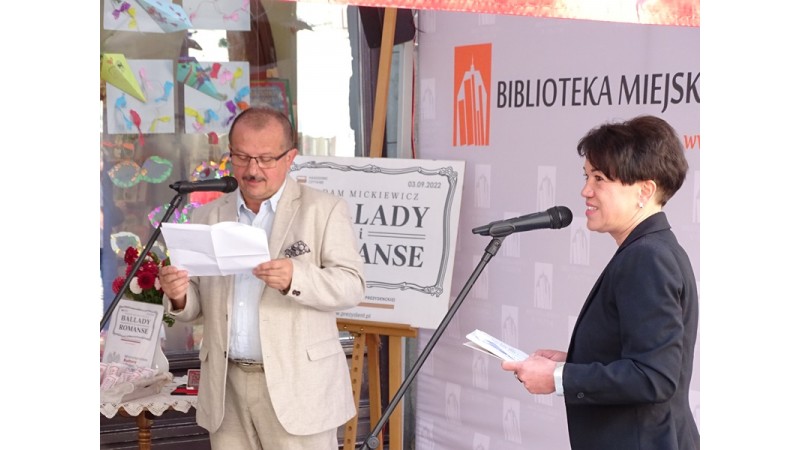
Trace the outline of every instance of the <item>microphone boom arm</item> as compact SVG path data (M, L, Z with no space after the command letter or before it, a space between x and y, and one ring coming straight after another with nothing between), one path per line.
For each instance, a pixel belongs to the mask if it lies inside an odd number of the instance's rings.
M178 193L171 201L161 221L152 233L147 243L134 264L130 272L127 276L122 286L109 306L106 310L100 322L100 332L105 327L118 303L124 294L132 279L133 278L157 239L161 233L161 223L170 218L175 210L184 201L184 194Z
M493 238L487 246L483 256L464 286L424 348L410 370L408 374L370 434L365 440L360 450L376 449L379 445L378 435L414 379L425 361L459 308L484 268L497 253L506 236L498 236Z

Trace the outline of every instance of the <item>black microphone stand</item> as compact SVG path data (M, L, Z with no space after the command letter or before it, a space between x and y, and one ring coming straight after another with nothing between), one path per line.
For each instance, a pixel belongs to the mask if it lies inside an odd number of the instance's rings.
M118 303L124 294L132 279L133 278L157 239L161 233L161 223L170 218L175 210L184 200L184 194L178 193L171 201L161 221L151 235L147 243L126 278L123 285L117 293L114 299L105 312L100 323L100 332L105 327Z
M404 381L371 432L362 445L361 450L376 449L379 444L377 436L409 387L414 380L421 367L438 341L447 326L461 305L477 279L488 263L497 253L506 235L511 234L513 230L500 236L494 236L487 246L481 259L454 302L450 307L429 341L410 370L408 376Z

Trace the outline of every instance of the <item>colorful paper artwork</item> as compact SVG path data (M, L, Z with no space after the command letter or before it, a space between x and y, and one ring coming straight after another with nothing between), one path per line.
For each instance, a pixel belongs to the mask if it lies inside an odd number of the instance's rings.
M250 85L249 62L199 62L194 58L181 58L178 63L177 77L178 81L184 84L185 122L186 134L199 133L209 133L214 132L220 134L227 133L230 124L237 114L250 107Z
M164 0L104 0L104 16L103 25L104 29L113 30L146 32L167 33L185 30L193 27L189 17L181 6Z
M219 162L212 160L203 161L196 166L190 177L191 181L202 181L212 179L217 179L230 175L230 171L229 160L230 156L227 151L222 157ZM220 192L193 192L189 194L189 200L182 209L173 211L172 223L184 223L189 222L189 215L194 209L215 199L223 194ZM164 216L164 211L168 208L169 204L164 204L153 209L148 215L151 224L155 227L160 226L160 221Z
M147 100L135 76L123 54L107 53L103 53L100 57L100 76L102 80L124 92L143 102Z
M191 181L200 181L212 179L217 179L231 175L230 166L230 155L227 151L222 156L219 162L212 160L203 161L196 166L190 177ZM200 205L208 203L223 195L222 192L198 191L189 194L189 201ZM210 140L216 139L216 133L209 133Z
M106 90L106 113L108 128L108 134L138 134L141 146L143 142L143 134L154 134L175 133L174 119L175 115L173 64L171 60L128 60L128 66L143 94L145 101L139 99L113 85L108 86Z
M220 161L218 162L211 160L201 162L198 166L196 166L191 176L191 181L202 181L212 179L219 179L225 176L231 176L229 163L230 155L227 151L222 157Z
M189 216L191 211L202 204L198 202L193 202L189 201L181 208L176 208L173 212L169 222L174 223L185 223L189 222ZM164 218L165 212L169 207L169 203L166 203L151 210L148 216L148 220L154 228L158 228Z
M206 29L215 30L220 29L242 31L250 31L251 16L250 4L250 0L183 0L183 6L191 21L194 29Z
M151 18L155 21L162 30L167 33L185 30L192 28L192 24L187 14L181 6L164 0L135 0L147 14Z
M103 28L109 30L138 31L147 31L154 32L159 31L157 24L150 19L146 17L142 24L137 20L138 10L138 6L132 5L132 1L110 0L104 0Z
M120 161L111 168L107 172L114 185L121 188L129 188L143 181L155 184L163 182L171 175L173 167L172 162L161 157L157 156L150 156L141 166L133 160L129 159Z
M216 62L209 68L204 68L195 58L189 57L181 57L178 62L177 73L177 78L185 85L193 88L217 100L227 100L227 95L220 92L215 83L221 64Z

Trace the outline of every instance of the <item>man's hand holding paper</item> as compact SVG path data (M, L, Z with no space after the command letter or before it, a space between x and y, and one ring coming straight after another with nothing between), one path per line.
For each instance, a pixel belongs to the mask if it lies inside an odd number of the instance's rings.
M267 237L264 230L236 222L221 222L213 225L186 223L182 224L166 223L161 224L163 236L168 248L172 265L187 271L190 276L202 276L225 275L240 273L251 273L260 264L270 260Z
M278 258L258 265L253 271L253 275L262 280L268 286L285 293L290 287L293 275L293 263L291 259L287 258Z

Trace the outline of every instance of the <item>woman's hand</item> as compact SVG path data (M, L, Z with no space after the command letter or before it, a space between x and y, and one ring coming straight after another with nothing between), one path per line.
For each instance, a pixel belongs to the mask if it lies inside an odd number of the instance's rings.
M540 352L555 352L559 354L567 355L563 352L558 352L550 350L539 350L522 361L504 361L501 365L502 370L513 371L516 377L525 387L531 394L549 394L555 391L554 371L558 361L542 356L537 355Z

